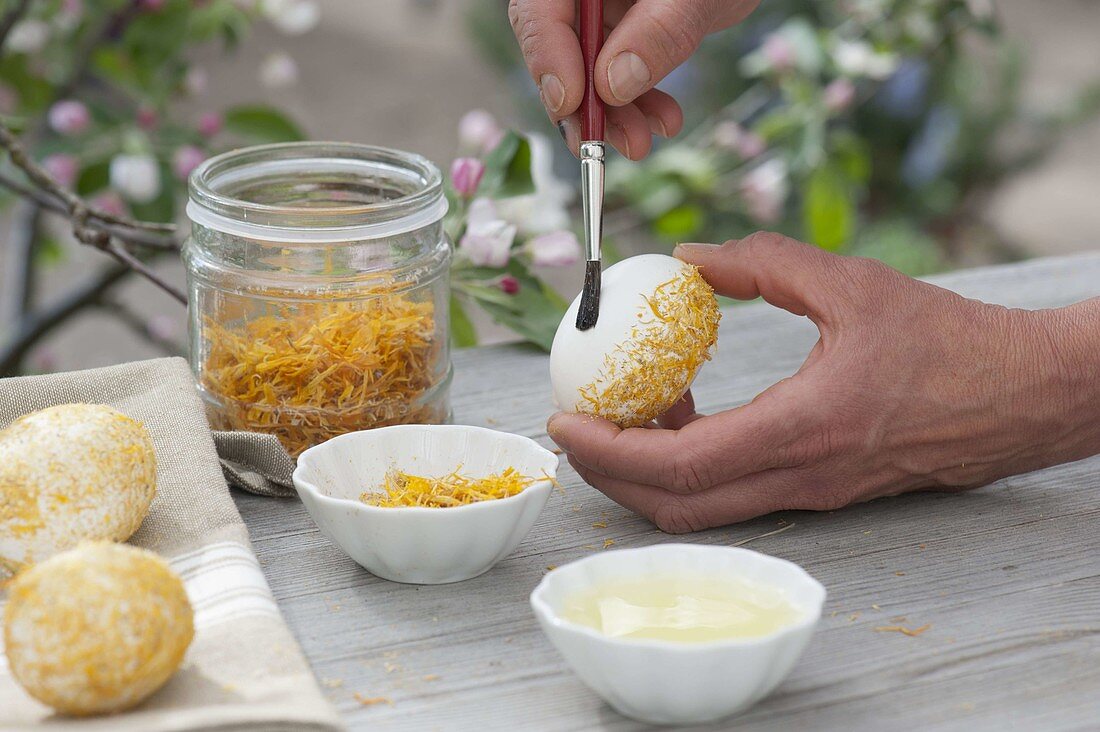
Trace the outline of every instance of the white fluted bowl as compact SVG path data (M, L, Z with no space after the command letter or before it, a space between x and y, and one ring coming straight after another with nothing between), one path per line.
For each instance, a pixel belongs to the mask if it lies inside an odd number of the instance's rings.
M512 552L530 531L551 493L559 458L527 437L477 427L456 425L401 425L345 434L303 451L293 474L295 488L320 531L369 572L392 581L419 584L443 584L469 579L484 573ZM526 476L546 476L512 497L444 508L370 506L360 501L358 496L383 484L386 472L395 467L412 474L439 476L449 474L461 465L462 473L475 476L495 473L511 467Z
M770 693L789 673L806 646L819 619L826 595L825 588L796 564L746 549L688 544L663 544L649 547L605 552L564 565L546 575L531 595L531 605L544 632L581 679L621 714L651 724L685 725L712 722L743 711ZM652 575L727 575L779 588L800 614L799 620L763 637L692 643L613 637L564 619L558 614L568 597L601 584Z

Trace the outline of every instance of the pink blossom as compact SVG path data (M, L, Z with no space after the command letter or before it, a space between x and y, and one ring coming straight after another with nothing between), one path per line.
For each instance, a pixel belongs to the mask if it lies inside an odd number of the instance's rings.
M569 266L579 261L581 254L581 247L575 234L568 230L560 230L538 236L528 241L526 247L531 256L532 262L535 266Z
M794 67L797 60L796 50L790 40L776 32L766 37L761 47L761 53L771 67L778 71L786 71Z
M297 63L289 54L280 51L268 55L263 61L260 68L260 80L263 85L272 89L292 86L297 82L299 75L299 69Z
M137 109L136 118L136 122L140 128L147 131L155 129L159 122L159 116L156 110L149 106L143 105Z
M47 116L49 124L57 133L64 135L77 135L87 130L91 122L91 117L88 108L81 102L74 100L60 100L50 108Z
M56 351L47 347L43 347L35 351L30 359L31 363L31 368L33 372L41 374L51 373L57 370L59 361Z
M486 198L478 198L473 201L468 210L466 231L459 243L458 249L476 266L501 267L506 265L510 257L510 252L516 233L516 226L498 217L495 206L491 200Z
M61 153L48 155L42 162L42 166L50 176L62 186L70 189L76 181L79 173L79 163L74 156Z
M6 115L13 114L18 106L19 102L19 94L10 86L0 82L0 114Z
M124 202L118 194L112 191L106 191L93 197L89 202L92 207L104 213L117 216L125 216L127 213L127 208Z
M452 183L457 194L465 198L473 196L476 191L485 171L485 165L478 158L462 157L454 160L451 167L451 175Z
M74 16L81 16L84 11L84 4L83 0L63 0L61 9L63 13Z
M758 222L768 224L777 222L781 217L788 192L787 165L782 159L773 158L755 167L745 175L741 183L740 192L748 210L749 215Z
M736 148L741 158L750 159L760 156L766 149L766 142L761 136L754 132L750 131L746 131L737 144Z
M216 135L223 129L224 123L224 119L219 113L209 112L201 115L198 122L197 128L199 133L205 137L212 137Z
M834 113L841 112L850 107L855 98L856 90L852 81L844 77L835 79L828 84L823 91L823 101L827 109Z
M173 157L173 171L176 177L181 180L186 181L193 170L206 159L206 155L203 150L193 145L185 145L176 150Z
M519 280L515 277L511 275L506 275L500 278L499 283L500 289L508 295L514 295L518 293L521 286Z
M462 117L459 123L459 138L460 146L464 149L485 153L495 148L504 136L504 131L491 113L481 109L477 109L469 111Z
M172 341L176 339L179 333L178 323L175 318L165 314L158 314L149 318L145 325L147 333L153 338L162 341Z
M766 150L766 142L760 135L743 127L735 122L727 121L717 125L713 132L715 144L721 147L733 150L741 157L747 160L757 157Z
M190 67L184 77L183 84L185 92L191 96L200 96L206 92L208 84L208 74L204 69L196 67Z

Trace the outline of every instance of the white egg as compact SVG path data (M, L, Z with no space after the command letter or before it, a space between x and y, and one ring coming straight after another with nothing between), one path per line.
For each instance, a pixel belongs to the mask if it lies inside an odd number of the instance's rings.
M156 462L151 439L143 424L105 405L69 404L52 407L19 418L0 433L0 576L43 560L86 539L126 540L138 529L148 511L156 489Z
M574 327L581 297L573 301L556 332L550 356L551 381L557 408L602 417L624 427L641 426L668 410L686 392L715 343L720 314L714 292L695 268L668 255L648 254L625 259L603 272L598 321L595 327L583 332Z

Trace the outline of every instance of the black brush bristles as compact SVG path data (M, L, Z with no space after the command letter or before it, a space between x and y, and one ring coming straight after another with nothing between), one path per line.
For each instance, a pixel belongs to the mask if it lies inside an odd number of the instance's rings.
M599 314L601 283L601 261L586 261L585 275L580 303L577 316L576 329L583 331L590 329L596 325Z

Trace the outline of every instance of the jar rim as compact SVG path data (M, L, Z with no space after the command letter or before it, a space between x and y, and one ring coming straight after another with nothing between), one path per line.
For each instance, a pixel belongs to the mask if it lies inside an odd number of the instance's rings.
M439 168L423 156L395 149L358 143L305 141L254 146L237 149L210 158L197 167L189 177L190 198L186 211L193 223L233 235L287 242L319 243L367 239L396 235L434 224L443 218L448 208ZM254 200L226 191L228 187L259 180L265 175L290 176L296 172L316 177L327 172L371 180L384 178L407 187L407 192L373 201L331 205L276 204Z

